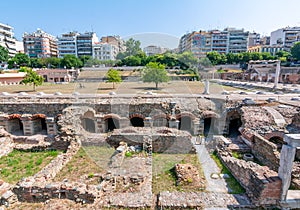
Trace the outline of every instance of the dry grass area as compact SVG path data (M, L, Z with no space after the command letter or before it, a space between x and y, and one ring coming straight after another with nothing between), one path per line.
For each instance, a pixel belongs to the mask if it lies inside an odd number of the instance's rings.
M160 83L158 89L155 89L155 83L131 82L123 82L116 84L114 89L112 83L100 82L92 82L93 79L101 79L106 75L106 71L82 71L79 77L80 83L56 84L48 83L44 83L43 85L36 87L36 92L33 91L33 85L6 85L0 86L0 92L17 93L22 92L26 92L30 94L34 94L37 92L43 92L47 94L52 94L56 92L60 92L64 94L71 94L75 92L79 92L81 94L107 94L113 91L119 94L143 94L148 91L159 94L202 94L204 91L204 86L203 82L197 81L188 81L174 80L167 83ZM234 91L238 89L232 87L224 86L219 85L215 83L210 83L210 93L215 94L221 94L224 90L229 91ZM140 72L136 71L120 71L121 76L139 76Z
M93 177L96 174L104 173L108 163L111 156L115 150L111 148L107 147L85 147L80 149L77 153L72 159L55 177L54 181L62 181L67 178L70 181L79 181L83 182L87 184L97 184L99 181L97 177Z
M205 180L204 174L197 156L196 154L153 154L152 175L153 176L152 181L152 191L156 194L163 191L201 191L205 189L194 188L192 184L188 186L176 186L176 177L174 169L175 164L180 163L189 163L197 167L202 180Z

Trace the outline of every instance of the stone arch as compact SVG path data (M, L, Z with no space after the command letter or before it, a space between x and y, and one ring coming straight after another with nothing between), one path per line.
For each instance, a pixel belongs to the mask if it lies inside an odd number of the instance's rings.
M195 115L191 114L193 113L188 112L185 112L181 113L177 115L176 114L176 119L179 120L178 128L179 130L183 130L188 131L192 133L193 132L192 129L193 125L192 127L193 120L197 119L196 118Z
M103 119L104 119L105 123L105 131L108 132L113 131L115 129L119 129L120 127L120 119L121 119L119 115L115 114L108 114L106 115L105 115Z
M166 114L161 113L161 114L154 115L152 118L153 122L153 127L168 127L169 125L169 121L170 117Z
M219 118L219 115L216 113L212 111L205 111L202 113L203 125L203 132L204 136L208 136L210 134L215 134L216 132L217 120L215 119Z
M137 113L130 115L129 120L130 118L130 122L133 127L144 127L144 121L145 117L141 114Z
M87 131L91 133L95 133L96 131L95 115L95 111L90 109L88 110L82 115L81 120L81 124L83 128Z
M47 130L46 115L44 114L36 114L32 115L31 119L33 126L33 130L34 132L32 133L43 133L47 134Z
M265 138L269 141L273 143L277 146L277 150L279 150L280 151L284 142L284 134L283 132L275 131L276 132L269 133L265 135Z
M227 135L230 137L235 138L241 134L240 132L240 128L243 125L241 115L239 111L237 110L232 110L229 112L227 112L226 119L226 127Z
M16 135L23 135L24 133L24 129L20 114L12 114L8 116L7 115L8 125L8 129L7 127L8 132L13 134Z

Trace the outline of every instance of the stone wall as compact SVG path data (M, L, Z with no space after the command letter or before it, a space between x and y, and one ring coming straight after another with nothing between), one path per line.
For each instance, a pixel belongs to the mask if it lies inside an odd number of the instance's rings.
M243 160L237 159L233 157L228 153L223 151L223 152L218 151L219 157L224 164L225 164L232 174L239 182L245 189L248 196L251 199L252 203L258 206L263 206L276 205L280 199L281 193L281 184L282 184L281 180L278 176L277 172L271 170L266 166L261 166L251 161L247 162Z
M278 171L279 165L280 153L277 149L277 146L271 142L270 142L264 138L257 134L253 136L253 139L251 148L252 152L259 161L263 164L267 166L271 169L275 171Z
M129 146L133 146L138 145L142 147L144 143L144 136L149 136L152 141L152 151L160 153L190 153L190 152L194 153L195 151L194 147L191 141L191 135L184 131L180 131L176 129L166 128L141 128L130 127L122 129L116 129L107 139L107 143L114 147L118 147L120 141L126 142Z

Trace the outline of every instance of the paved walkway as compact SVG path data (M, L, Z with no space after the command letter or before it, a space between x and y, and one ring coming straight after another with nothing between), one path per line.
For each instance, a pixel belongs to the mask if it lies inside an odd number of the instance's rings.
M195 144L195 137L193 137L193 142L195 146L198 156L198 157L203 169L205 177L207 181L207 185L206 190L209 192L221 192L226 193L228 192L228 188L226 187L226 183L224 179L224 178L213 179L211 176L213 174L217 174L221 173L219 168L215 162L210 156L207 150L204 145Z

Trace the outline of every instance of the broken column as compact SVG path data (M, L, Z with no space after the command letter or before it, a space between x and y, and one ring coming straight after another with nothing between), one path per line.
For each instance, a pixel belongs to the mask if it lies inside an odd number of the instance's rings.
M205 89L203 94L207 94L206 95L210 94L209 91L209 81L207 78L204 83L205 85Z
M280 155L280 165L278 173L278 175L282 180L282 190L281 199L282 201L286 200L289 187L290 187L292 170L293 166L293 162L295 157L297 147L300 147L300 134L288 134L284 135L284 142L287 143L283 145L282 148Z
M277 88L279 79L280 71L280 60L277 60L276 65L276 71L275 75L274 88L273 86L274 89Z

